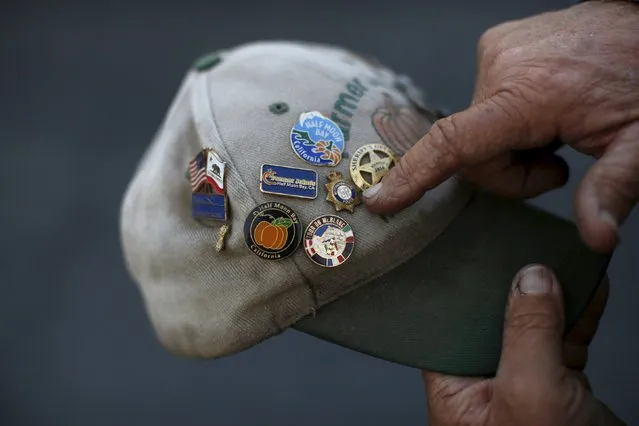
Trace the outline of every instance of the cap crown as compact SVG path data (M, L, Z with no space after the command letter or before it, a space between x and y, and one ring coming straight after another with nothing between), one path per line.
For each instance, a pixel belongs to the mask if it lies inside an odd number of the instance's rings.
M370 213L363 205L351 212L338 212L326 199L324 187L329 171L339 171L350 181L349 163L357 149L368 144L385 144L400 156L424 134L437 116L426 108L418 90L405 78L377 64L340 48L291 42L261 42L240 46L198 66L187 75L162 125L141 162L124 196L121 213L122 242L128 268L141 289L150 318L162 343L172 352L187 356L213 358L241 351L280 331L325 304L389 271L421 250L448 225L468 200L469 193L452 179L428 193L414 205L389 219ZM334 268L323 268L310 261L302 246L288 258L268 261L255 255L246 245L243 228L246 217L256 205L275 201L295 210L304 228L318 216L333 214L349 223L355 235L355 249L346 263ZM215 251L220 225L205 226L191 218L191 187L185 176L189 161L203 148L213 148L226 164L225 188L228 196L230 229L223 251ZM291 129L302 113L317 112L334 121L342 129L345 157L334 167L312 165L301 159L291 146ZM318 173L318 197L310 200L265 194L260 191L261 165L265 163L314 170Z

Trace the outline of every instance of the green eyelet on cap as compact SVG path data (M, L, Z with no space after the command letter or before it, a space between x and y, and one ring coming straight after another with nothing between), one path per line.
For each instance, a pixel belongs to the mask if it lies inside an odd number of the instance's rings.
M196 70L201 72L206 71L217 65L222 61L222 57L220 56L219 52L213 52L203 56L199 58L194 62L193 66Z
M269 107L270 112L279 115L283 114L289 111L289 107L287 103L283 102L278 102L271 104Z

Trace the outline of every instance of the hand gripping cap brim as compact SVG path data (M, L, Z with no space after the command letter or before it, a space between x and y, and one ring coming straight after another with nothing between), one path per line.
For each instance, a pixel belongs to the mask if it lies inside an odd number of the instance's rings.
M389 361L430 371L463 376L489 376L495 373L500 359L504 318L507 300L513 279L520 268L530 264L543 264L553 269L561 284L565 306L566 332L570 331L584 311L605 275L610 256L594 253L583 244L574 224L523 203L501 199L478 193L450 226L420 253L389 273L320 309L315 316L310 316L297 323L294 328L331 342Z
M594 255L583 246L573 226L552 216L515 203L503 202L477 195L453 178L426 193L417 203L389 218L381 218L360 205L353 213L339 212L354 232L355 246L347 261L334 268L318 267L301 247L285 259L269 260L256 256L247 243L243 225L257 204L280 201L295 212L304 227L320 216L337 214L323 192L329 170L353 177L351 163L367 145L383 143L401 156L435 121L418 90L394 72L363 60L342 49L287 42L263 42L237 47L220 56L208 56L188 74L164 122L142 160L126 192L121 209L121 237L127 266L140 288L150 319L162 344L174 354L192 357L215 359L245 350L297 323L299 329L362 352L407 365L433 370L466 374L491 372L498 360L505 301L509 284L518 268L530 263L544 263L556 269L567 294L568 324L573 324L603 274L608 257ZM229 205L228 233L223 234L221 225L203 226L192 218L191 185L184 175L190 161L203 148L213 149L227 165L225 187ZM291 142L291 127L310 111L319 112L339 124L345 144L344 159L334 167L317 166L302 159ZM318 175L319 196L313 200L275 196L260 191L260 166L266 163L314 170ZM214 247L224 234L224 249L218 252ZM288 107L276 114L271 107L284 103ZM314 311L318 315L299 321Z

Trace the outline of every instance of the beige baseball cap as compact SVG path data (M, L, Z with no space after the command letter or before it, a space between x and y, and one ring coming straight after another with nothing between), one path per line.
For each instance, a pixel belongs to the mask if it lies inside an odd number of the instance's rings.
M581 241L572 223L520 203L484 195L454 177L429 192L418 202L390 218L374 215L359 200L359 192L376 181L423 135L440 115L411 81L375 61L341 48L300 42L266 41L246 44L200 58L188 72L162 124L135 171L123 199L121 210L121 238L125 262L144 299L146 310L159 339L170 352L180 356L215 359L243 351L291 327L355 350L407 366L454 374L483 375L494 372L499 360L504 309L510 283L518 269L530 263L544 263L555 270L564 288L568 329L576 322L602 279L610 257L592 253Z

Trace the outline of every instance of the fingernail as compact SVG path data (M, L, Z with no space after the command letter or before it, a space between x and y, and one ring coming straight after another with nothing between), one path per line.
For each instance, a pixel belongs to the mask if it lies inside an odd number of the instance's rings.
M382 188L382 184L381 182L363 191L363 196L365 199L369 199L375 197L381 189Z
M526 268L520 272L517 279L516 286L521 294L528 295L536 295L550 293L552 289L553 281L553 276L547 268L539 265L534 265Z
M617 221L613 215L606 211L601 211L599 215L600 219L605 223L609 225L615 232L618 230L618 225Z

